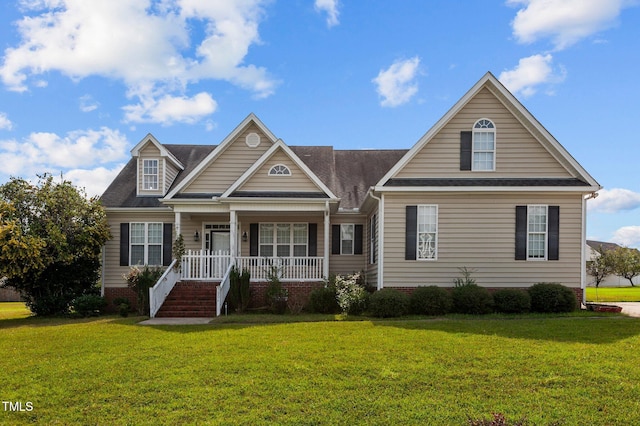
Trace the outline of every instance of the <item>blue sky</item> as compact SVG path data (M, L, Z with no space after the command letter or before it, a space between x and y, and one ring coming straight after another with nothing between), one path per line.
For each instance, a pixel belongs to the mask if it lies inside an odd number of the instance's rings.
M150 131L163 143L217 144L252 111L288 145L333 145L336 149L409 148L485 73L490 70L605 188L589 204L587 237L640 248L640 180L638 176L640 105L640 1L634 0L503 0L489 1L412 0L394 1L299 0L208 0L20 0L0 3L0 184L14 175L31 179L38 173L62 174L92 194L100 194L130 157L129 150Z

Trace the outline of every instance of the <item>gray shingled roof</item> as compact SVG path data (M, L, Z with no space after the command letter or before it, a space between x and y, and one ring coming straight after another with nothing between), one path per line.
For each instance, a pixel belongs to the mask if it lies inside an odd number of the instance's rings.
M137 178L136 174L137 166L136 160L132 158L105 191L101 197L101 201L105 207L158 207L162 206L157 196L148 196L140 197L136 196L136 190ZM184 177L188 175L215 147L215 145L179 145L168 144L164 145L180 162L186 168L178 174L172 186L174 186L180 183Z
M354 209L360 206L369 188L377 183L391 167L393 167L408 150L335 150L330 146L292 146L291 149L328 188L341 200L340 207L344 209ZM162 207L157 196L136 196L136 161L132 158L103 194L101 199L105 207ZM165 146L186 168L178 174L172 188L177 185L216 147L212 145L188 145L166 144ZM189 198L208 198L217 194L198 194L189 196ZM255 196L258 194L249 194L237 193L236 196ZM286 196L292 197L305 195L287 193ZM179 194L175 198L181 198Z

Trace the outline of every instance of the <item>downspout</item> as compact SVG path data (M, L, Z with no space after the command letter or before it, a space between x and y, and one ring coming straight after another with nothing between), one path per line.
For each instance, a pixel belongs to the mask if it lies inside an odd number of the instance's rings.
M383 255L384 239L384 194L381 194L381 198L374 195L373 188L370 188L369 195L378 202L378 218L377 222L378 228L378 248L377 259L378 263L377 267L378 271L377 284L377 289L380 290L384 287L384 259Z
M593 192L582 199L582 236L581 240L582 244L581 251L581 279L582 299L582 303L586 305L586 233L587 211L587 201L591 199L595 199L599 194L597 192Z

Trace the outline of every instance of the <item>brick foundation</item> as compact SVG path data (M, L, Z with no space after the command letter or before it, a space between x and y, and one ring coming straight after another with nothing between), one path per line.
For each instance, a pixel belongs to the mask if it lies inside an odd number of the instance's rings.
M287 302L288 308L292 311L298 311L308 303L310 295L312 291L323 286L324 282L284 282L282 284L283 288L288 290L288 298ZM251 297L250 308L258 308L267 306L266 294L268 286L268 282L252 282L250 286L251 292Z
M114 299L121 297L126 298L130 301L132 310L135 311L137 308L137 294L131 289L127 287L109 287L104 290L104 296L107 301L107 311L112 313L117 312L118 308L113 304Z
M580 304L584 304L583 295L583 289L579 288L571 288L574 292L576 296L578 303L578 307ZM388 288L392 288L400 291L408 295L411 295L415 289L415 287L398 287L388 286ZM506 288L497 288L486 287L490 292L494 292L498 290L502 290ZM526 291L528 287L507 287L507 288L521 290ZM454 287L444 287L450 290Z

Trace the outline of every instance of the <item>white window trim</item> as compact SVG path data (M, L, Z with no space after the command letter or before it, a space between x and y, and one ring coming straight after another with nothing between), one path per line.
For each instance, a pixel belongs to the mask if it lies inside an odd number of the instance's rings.
M434 261L438 260L438 245L439 223L439 209L438 205L425 204L417 206L416 216L416 260L421 261ZM421 232L419 231L420 227L420 209L426 207L431 208L435 208L435 222L434 253L433 257L420 257L420 238Z
M269 173L268 171L268 176L283 177L288 177L292 176L292 173L289 167L283 164L276 164L270 168Z
M355 224L351 223L346 223L348 224L340 224L340 255L354 255L355 247ZM347 227L350 226L351 228L351 240L345 239L343 239L343 227ZM351 241L351 252L347 252L343 251L343 241Z
M477 172L496 172L497 144L497 129L494 121L490 119L486 118L479 118L474 124L472 128L472 136L471 159L471 170ZM489 131L493 133L493 141L494 143L493 150L476 150L475 146L476 138L475 139L476 132L485 132ZM475 169L475 153L493 153L492 169ZM493 129L488 129L480 128L476 129L476 125L483 120L489 121L493 125Z
M273 222L261 222L258 227L259 231L258 242L258 252L260 257L284 257L277 255L277 247L285 244L278 244L277 237L277 231L278 225L288 225L290 233L289 242L289 251L290 255L286 258L304 258L309 256L309 224L306 222L277 223ZM272 237L272 241L271 243L273 255L271 256L264 256L262 253L262 246L265 246L269 244L262 244L262 225L273 225ZM295 225L306 225L306 237L304 243L295 243ZM294 246L301 246L305 246L305 256L294 256Z
M540 205L536 204L534 205L527 205L527 227L526 250L526 257L527 261L548 261L548 251L549 237L548 233L549 221L549 205ZM532 208L536 207L541 207L545 209L545 228L544 232L534 232L530 231L530 216ZM540 235L544 235L544 243L543 247L544 251L544 257L532 257L530 253L530 236L533 234Z
M164 230L162 222L131 222L129 228L129 266L162 266L162 261L164 241ZM154 224L160 225L161 239L160 243L149 244L149 225ZM144 249L144 255L143 253L144 262L141 264L134 264L132 261L133 251L131 247L143 245ZM134 225L140 225L140 224L144 225L144 243L133 243L133 238L132 237ZM149 264L149 246L160 246L160 264Z

